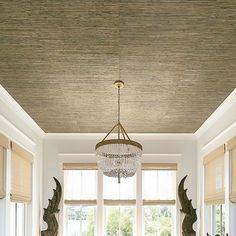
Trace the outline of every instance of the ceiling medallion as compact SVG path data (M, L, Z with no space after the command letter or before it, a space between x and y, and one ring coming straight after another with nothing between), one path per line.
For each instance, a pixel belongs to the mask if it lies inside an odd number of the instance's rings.
M96 148L95 146L98 168L102 170L104 175L110 177L114 177L118 178L118 183L120 183L120 179L123 178L132 177L136 172L141 162L142 150L142 145L130 139L128 135L120 122L120 89L124 87L124 82L120 80L116 80L114 84L118 91L118 121L108 133L101 142L97 143ZM108 139L108 136L117 129L117 139Z

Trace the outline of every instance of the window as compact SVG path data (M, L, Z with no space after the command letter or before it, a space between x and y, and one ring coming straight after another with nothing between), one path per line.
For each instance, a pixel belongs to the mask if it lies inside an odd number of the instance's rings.
M25 230L28 226L26 220L26 210L29 203L31 203L32 197L32 170L33 158L32 154L27 151L17 144L11 141L11 152L12 150L11 157L11 214L10 218L11 222L11 236L25 236L27 230Z
M225 151L225 147L226 146L222 145L204 157L204 198L206 205L210 206L212 210L211 219L212 225L208 228L212 228L212 235L225 235L225 215L224 211L225 193L225 159L224 155Z
M64 171L64 213L65 217L64 224L64 236L135 236L141 229L144 236L175 236L176 232L175 224L176 214L175 199L176 201L176 164L165 164L163 165L149 164L152 168L145 166L132 177L126 179L122 179L119 185L117 178L112 178L102 175L96 168L95 164L70 164L68 163L63 165ZM141 192L137 197L137 191ZM142 188L138 187L142 184ZM140 222L139 226L136 222Z
M112 178L105 176L103 177L104 187L105 223L105 228L106 236L131 236L135 235L135 215L136 193L136 175L126 179L122 179L120 184L118 184L118 180L116 178Z
M64 189L65 209L66 220L65 223L65 232L67 236L94 236L96 227L96 209L97 201L96 203L97 195L97 170L65 170L64 173L65 191Z
M96 207L94 206L84 206L86 205L73 206L67 205L66 208L66 235L71 236L78 236L82 235L87 236L91 236L95 235L96 215Z
M26 225L25 222L25 204L23 203L19 203L11 202L11 222L11 226L13 226L9 229L11 230L10 235L13 236L24 236L25 234L25 230L24 226Z
M219 204L221 205L215 205L212 207L213 213L213 229L214 235L218 235L223 236L225 235L225 205L223 204Z
M174 231L174 227L175 221L174 223L175 215L175 206L161 206L159 205L155 206L151 205L153 206L144 206L143 208L144 214L143 212L144 222L144 235L147 236L168 236L175 235Z
M168 236L175 235L175 209L176 187L176 171L172 170L142 170L143 188L143 213L144 235L147 236Z
M135 223L135 206L106 206L105 209L105 227L106 225L105 231L105 235L108 236L131 236L135 235L134 233L135 227L134 229Z

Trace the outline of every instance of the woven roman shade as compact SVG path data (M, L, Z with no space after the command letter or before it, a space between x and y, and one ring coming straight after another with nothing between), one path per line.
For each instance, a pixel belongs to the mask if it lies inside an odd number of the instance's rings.
M218 148L209 154L204 158L204 163L205 177L204 181L205 185L205 203L214 205L215 204L220 204L224 203L225 197L224 177L225 173L224 154L225 150L224 145L223 145Z
M32 196L32 166L33 158L32 154L27 151L14 142L11 142L12 155L11 164L11 200L15 202L25 202L23 203L31 202Z
M141 167L143 171L144 170L177 170L177 164L175 163L142 163Z
M230 165L231 169L230 176L231 174L230 189L230 200L235 203L236 203L236 137L233 138L227 142L227 147L230 152Z
M63 170L97 170L97 164L95 163L63 163Z
M3 135L1 133L0 136L0 198L4 198L5 196L4 180L5 178L4 157L4 149L10 148L9 147L9 139Z
M146 206L151 205L155 206L160 205L175 205L176 191L176 177L177 163L143 163L141 167L142 169L142 182L143 187L142 191L143 205Z
M82 205L93 206L97 204L97 202L96 197L97 199L96 188L97 180L95 180L97 175L97 164L95 163L63 163L64 177L64 203L67 205Z

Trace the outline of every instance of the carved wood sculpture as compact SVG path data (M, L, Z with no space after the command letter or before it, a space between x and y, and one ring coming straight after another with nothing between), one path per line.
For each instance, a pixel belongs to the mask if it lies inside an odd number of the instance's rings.
M49 201L48 207L46 208L44 208L44 212L43 219L47 224L48 228L46 230L42 231L41 232L41 236L57 236L58 232L58 223L55 214L59 212L59 211L58 207L61 199L62 191L61 185L58 180L54 177L54 179L56 183L56 189L53 189L54 194L53 195L52 199L48 199Z
M187 174L181 181L178 188L178 194L182 209L181 208L181 212L185 214L185 216L182 225L182 235L185 236L196 236L196 232L192 229L194 223L197 221L196 209L193 208L192 204L192 200L189 200L186 191L187 193L187 189L184 189L184 183L187 177Z

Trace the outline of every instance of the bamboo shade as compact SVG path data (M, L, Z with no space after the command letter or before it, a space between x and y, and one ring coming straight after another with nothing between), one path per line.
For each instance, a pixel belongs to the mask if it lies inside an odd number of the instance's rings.
M89 205L89 206L93 205L97 205L97 201L95 200L66 200L63 202L67 205Z
M97 168L97 164L95 163L63 163L63 170L96 170Z
M106 199L104 199L104 205L109 206L118 206L116 205L123 206L136 205L136 201L135 199L133 200L134 199L130 200L131 199L123 200L124 199L120 200Z
M224 168L225 170L224 159L224 145L223 145L218 148L209 154L204 158L205 182L205 202L208 204L219 204L224 203L225 197L224 177L225 173Z
M231 175L231 179L230 184L231 182L230 191L230 200L235 203L236 203L236 137L235 137L228 141L227 145L228 149L230 152Z
M5 174L4 169L5 171L4 164L4 149L9 148L9 139L3 135L1 133L0 136L0 198L4 198L5 196L5 191L4 184Z
M142 163L142 170L177 170L177 164L175 163Z
M175 200L143 200L143 205L175 205Z
M32 197L32 166L33 158L32 154L28 152L24 149L15 143L11 142L12 155L11 168L11 200L15 202L30 202Z

